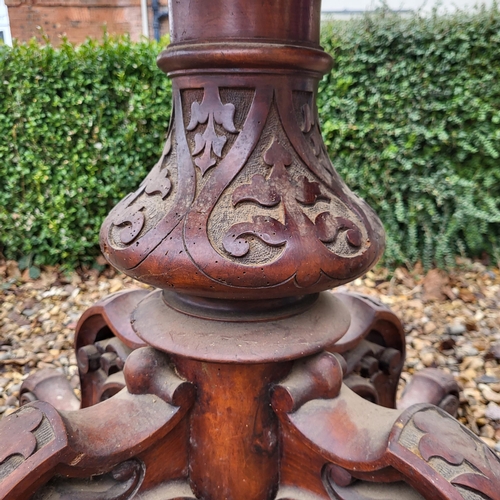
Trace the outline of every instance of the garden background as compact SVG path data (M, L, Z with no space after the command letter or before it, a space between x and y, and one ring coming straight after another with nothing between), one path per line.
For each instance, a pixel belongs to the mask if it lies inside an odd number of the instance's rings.
M335 59L334 69L320 83L318 106L325 142L335 166L351 188L370 203L385 225L388 239L385 264L454 266L457 255L498 262L500 245L500 12L496 6L467 13L403 17L383 11L357 19L324 23L321 44ZM98 235L101 221L118 200L135 188L159 157L170 118L170 82L156 67L155 58L167 41L134 43L126 38L105 37L100 41L90 40L77 47L65 42L59 48L35 42L0 48L0 249L7 259L14 259L37 276L40 266L59 264L69 270L80 264L92 265L99 254Z

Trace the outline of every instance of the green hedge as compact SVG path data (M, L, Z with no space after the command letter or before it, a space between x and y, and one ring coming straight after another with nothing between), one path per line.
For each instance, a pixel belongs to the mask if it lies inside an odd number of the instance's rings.
M171 98L170 83L156 66L156 57L162 48L156 43L133 43L127 38L115 39L105 36L102 42L89 40L77 48L66 42L56 49L50 45L40 46L34 42L0 50L0 237L5 257L17 259L23 256L33 256L33 263L37 265L63 263L69 268L81 263L91 263L98 253L98 232L103 219L109 210L127 193L134 190L161 153L170 115Z
M499 252L500 240L500 12L496 8L447 17L401 18L384 12L347 23L338 22L325 27L322 40L325 49L335 55L335 69L321 83L319 105L327 147L337 169L349 186L367 200L377 211L386 228L388 240L386 258L388 262L413 263L420 258L428 266L433 263L453 265L456 254L474 255Z
M383 13L354 20L325 24L321 44L336 58L335 68L321 83L318 103L327 147L335 165L348 184L377 210L388 232L387 263L453 264L453 256L498 252L500 238L500 12L496 9L442 18L402 18ZM105 37L102 42L88 41L76 49L67 42L58 49L33 43L0 49L0 237L7 258L33 256L35 265L62 263L67 267L90 262L98 252L98 229L106 213L125 194L136 187L159 156L170 115L170 84L154 64L161 45Z

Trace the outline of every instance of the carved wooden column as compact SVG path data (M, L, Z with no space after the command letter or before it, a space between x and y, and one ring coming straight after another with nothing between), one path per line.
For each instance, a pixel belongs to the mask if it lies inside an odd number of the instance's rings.
M371 209L345 186L330 163L321 136L315 101L319 80L333 62L319 46L320 0L176 0L171 2L171 45L159 56L158 63L173 81L173 114L163 155L140 186L117 205L101 227L101 246L108 260L123 272L157 288L114 294L86 311L77 326L76 345L82 392L81 406L53 373L44 372L27 381L21 390L25 406L0 422L0 500L110 499L293 500L374 500L383 498L465 500L493 499L500 489L500 461L485 445L443 410L456 410L458 388L452 381L434 372L421 376L403 400L404 409L396 409L396 389L404 358L404 338L400 322L388 309L366 297L324 291L354 279L372 267L383 251L384 235L381 223Z
M292 0L271 2L209 1L172 2L172 44L159 56L158 65L172 78L173 116L169 137L161 159L137 191L126 198L112 211L102 226L101 237L103 253L115 267L142 281L177 294L176 300L189 300L194 306L195 297L238 300L257 300L293 297L300 302L306 296L349 281L367 271L378 260L383 248L383 229L377 217L365 203L350 192L336 173L328 157L321 137L315 101L318 81L331 68L332 60L319 46L319 1Z

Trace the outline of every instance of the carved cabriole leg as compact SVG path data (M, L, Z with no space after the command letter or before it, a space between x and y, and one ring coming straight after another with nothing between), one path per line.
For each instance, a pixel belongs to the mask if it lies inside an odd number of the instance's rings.
M24 405L39 400L47 402L59 410L68 411L76 410L80 408L80 400L76 397L74 392L65 375L59 372L55 369L43 369L36 372L26 379L23 383L20 390L20 405Z
M398 402L398 408L405 409L420 403L430 403L438 406L453 416L456 416L459 405L459 398L460 388L452 375L445 373L440 370L433 368L427 368L415 374L410 383L405 389L401 398Z
M400 416L391 433L388 450L388 460L393 467L406 472L408 482L418 490L427 498L435 498L441 500L473 500L498 498L500 481L500 459L486 444L442 409L423 404L411 407Z
M495 499L500 485L500 459L478 438L443 410L431 405L416 405L405 411L386 409L362 399L345 386L339 387L342 362L331 357L329 370L324 363L320 373L316 367L326 354L316 356L306 363L294 366L289 376L274 389L273 406L282 423L283 455L281 482L283 491L295 487L303 490L313 498L338 498L342 500L374 500L378 498L391 498L397 493L401 499L475 500ZM324 399L318 399L318 387L330 388L323 394ZM308 457L307 467L300 467L301 456ZM299 385L289 382L296 379L302 381ZM300 376L305 370L310 376ZM322 477L323 485L317 480ZM316 378L319 372L323 378Z
M5 500L19 500L27 498L51 477L84 478L101 475L99 481L89 483L87 492L82 481L55 479L37 493L37 499L68 498L75 500L88 498L101 499L128 498L143 485L145 469L152 469L145 483L151 487L167 478L178 480L187 476L187 427L182 422L194 400L194 387L177 376L171 369L169 357L151 348L140 348L128 358L124 374L127 388L108 400L82 410L57 412L45 402L30 403L0 422L0 436L11 436L0 452L0 499ZM154 459L165 450L169 451L169 462L158 467ZM161 474L161 480L155 476L155 470Z

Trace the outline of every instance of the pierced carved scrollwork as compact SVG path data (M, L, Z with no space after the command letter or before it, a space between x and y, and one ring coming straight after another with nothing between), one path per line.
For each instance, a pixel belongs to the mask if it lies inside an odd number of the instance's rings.
M355 348L345 353L347 368L345 383L355 392L368 400L386 407L395 407L395 397L399 376L402 369L403 361L402 353L397 349L379 344L369 340L363 339Z
M144 476L145 468L143 464L136 460L129 460L116 466L110 473L101 475L95 475L87 479L71 479L55 478L35 494L32 500L125 500L133 498L141 485Z
M346 361L346 370L344 374L344 383L351 389L363 398L380 405L390 408L396 408L396 395L400 374L403 367L405 352L405 341L403 327L399 319L385 306L371 297L358 294L340 292L336 294L344 303L351 312L351 323L348 331L344 337L328 350L343 354Z
M84 405L89 406L109 398L120 391L125 385L122 372L126 359L132 350L125 345L119 338L112 336L112 337L98 341L92 344L85 345L78 350L77 355L78 366L80 373L83 394L92 394L91 401L85 400Z

